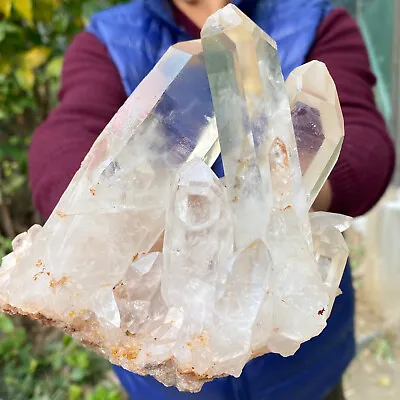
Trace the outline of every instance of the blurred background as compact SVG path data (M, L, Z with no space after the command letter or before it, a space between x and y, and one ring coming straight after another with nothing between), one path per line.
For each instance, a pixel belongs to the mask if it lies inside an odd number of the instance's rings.
M73 35L83 29L91 13L119 2L114 0L0 0L0 258L11 250L11 238L41 220L32 207L27 180L27 151L33 130L57 103L57 93L64 52ZM346 397L350 400L400 399L400 354L398 293L400 288L400 266L395 264L400 258L400 248L395 241L400 231L400 197L397 189L400 177L397 171L392 185L380 203L366 216L356 219L347 236L353 261L352 265L357 293L357 325L358 355L345 378ZM42 327L35 323L20 317L13 318L0 314L0 400L51 399L70 399L111 400L124 399L124 395L115 380L106 361L87 351L71 339L56 331ZM376 99L399 149L400 143L400 0L343 0L333 2L348 9L358 22L368 47L371 63L378 79Z

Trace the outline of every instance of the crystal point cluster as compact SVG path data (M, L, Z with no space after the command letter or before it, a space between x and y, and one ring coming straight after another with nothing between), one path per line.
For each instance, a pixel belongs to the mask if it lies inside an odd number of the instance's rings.
M206 381L228 375L239 376L247 360L270 352L291 355L305 342L323 330L333 305L348 254L342 233L350 223L349 217L325 213L309 213L310 207L337 160L343 138L343 122L335 86L325 66L316 61L295 69L285 83L282 76L275 42L232 4L210 16L202 31L202 40L173 45L114 117L96 141L44 227L35 226L13 240L13 252L4 258L0 272L0 310L24 314L63 329L116 364L138 374L151 375L164 384L185 391L198 392ZM226 177L219 180L211 168L220 152Z

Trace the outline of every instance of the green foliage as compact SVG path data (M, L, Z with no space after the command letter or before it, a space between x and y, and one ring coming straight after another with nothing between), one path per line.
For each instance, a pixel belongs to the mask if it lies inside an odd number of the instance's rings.
M11 239L18 233L25 230L32 224L40 221L33 211L27 181L27 151L32 133L37 125L45 119L49 112L56 104L64 53L73 36L84 28L92 13L119 2L115 0L0 0L0 259L11 250ZM55 400L63 399L72 400L82 399L93 400L116 400L121 398L120 391L116 385L106 378L109 370L108 362L83 349L75 341L54 331L42 328L21 318L13 318L0 314L0 399L20 400L26 399Z
M47 115L49 111L55 104L64 53L68 44L76 33L82 30L92 13L118 2L114 0L34 0L0 0L0 201L8 203L12 200L13 194L18 195L21 187L26 186L26 153L32 131ZM4 164L4 160L12 161L13 175L6 176L8 165Z
M11 0L0 0L0 202L10 203L14 195L18 195L21 187L26 187L26 155L32 130L47 116L49 111L56 103L56 95L59 85L63 57L67 46L74 35L83 29L90 16L94 12L118 2L114 0ZM12 162L12 173L7 173L11 166L4 161Z
M69 337L54 331L40 329L40 337L36 336L33 342L30 331L34 331L35 325L29 330L20 323L5 315L0 314L0 398L19 400L31 399L36 400L55 399L64 400L120 400L122 395L116 384L105 378L109 367L108 363L91 352L86 351L76 342Z
M4 257L5 255L11 251L11 239L3 236L0 236L0 258Z

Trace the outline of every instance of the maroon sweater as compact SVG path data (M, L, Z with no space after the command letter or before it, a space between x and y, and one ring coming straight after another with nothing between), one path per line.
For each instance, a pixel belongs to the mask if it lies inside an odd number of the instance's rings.
M326 64L336 83L345 121L345 139L339 160L330 177L333 194L331 211L355 216L365 213L374 205L383 193L391 178L394 165L394 148L382 118L375 105L373 90L375 78L370 69L367 52L357 25L344 9L336 9L320 24L314 44L306 60L320 60ZM63 69L59 99L60 104L38 128L34 134L29 153L29 164L30 182L36 207L44 217L48 217L80 165L84 157L99 134L126 99L119 74L102 43L90 33L85 32L77 35L66 53ZM178 22L195 38L199 36L199 29L181 14L175 11Z

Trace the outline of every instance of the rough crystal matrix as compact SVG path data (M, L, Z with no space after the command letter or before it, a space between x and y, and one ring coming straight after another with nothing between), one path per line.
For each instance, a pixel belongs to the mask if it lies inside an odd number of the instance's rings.
M178 44L171 48L122 107L99 137L44 227L35 226L13 240L13 252L4 258L0 273L0 308L9 313L21 313L62 328L115 363L139 374L149 374L166 385L174 385L183 391L199 391L205 382L226 375L239 376L248 359L273 351L286 356L294 353L302 343L319 334L324 328L336 296L348 253L341 232L349 225L349 218L327 213L309 213L309 208L337 159L343 137L343 122L334 84L324 64L314 62L296 69L284 84L274 41L234 6L229 5L209 18L202 31L202 40ZM226 178L221 182L210 168L221 150Z

